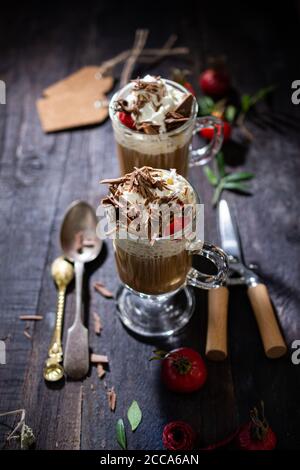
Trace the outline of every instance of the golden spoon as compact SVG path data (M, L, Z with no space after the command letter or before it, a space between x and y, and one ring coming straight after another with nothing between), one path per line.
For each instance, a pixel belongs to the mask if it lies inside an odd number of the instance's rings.
M64 309L65 298L65 294L67 286L70 283L74 276L74 270L73 265L61 256L55 259L51 267L51 272L56 284L58 288L57 306L56 317L56 322L54 332L48 352L48 358L46 361L43 373L45 380L53 382L61 379L64 374L64 368L60 363L62 362L63 354L61 341Z

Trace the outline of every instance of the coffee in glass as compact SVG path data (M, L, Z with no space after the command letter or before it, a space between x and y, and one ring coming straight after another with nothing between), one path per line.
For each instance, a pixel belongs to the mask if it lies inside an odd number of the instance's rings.
M167 336L177 331L187 324L194 310L194 295L189 285L207 289L219 287L225 279L227 272L227 257L221 249L206 243L197 237L197 211L198 197L190 183L174 170L153 169L152 167L142 167L120 178L101 181L109 185L109 195L101 201L107 209L108 219L113 222L114 235L113 240L117 269L123 285L118 294L118 312L123 323L130 329L143 336ZM198 271L192 267L192 254L199 254L211 260L216 265L217 275L207 275Z
M211 160L221 148L223 137L223 128L222 121L214 117L197 117L198 109L196 98L178 83L158 77L148 75L142 79L138 79L131 82L115 94L111 100L109 110L115 137L121 173L122 175L133 171L135 167L150 166L163 169L175 168L180 175L187 176L188 166L201 165ZM192 138L201 128L213 127L214 135L210 143L200 148L192 149Z

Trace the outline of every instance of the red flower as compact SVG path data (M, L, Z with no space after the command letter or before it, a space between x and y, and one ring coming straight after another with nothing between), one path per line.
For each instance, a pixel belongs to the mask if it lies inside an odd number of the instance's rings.
M184 450L193 450L195 444L196 438L196 434L192 427L187 423L183 421L174 421L169 423L164 427L162 439L164 448L167 450L177 451Z

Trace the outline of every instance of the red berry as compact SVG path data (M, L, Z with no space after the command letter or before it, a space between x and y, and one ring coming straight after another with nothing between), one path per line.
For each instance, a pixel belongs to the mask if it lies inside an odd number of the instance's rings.
M201 388L207 380L207 372L205 364L202 358L198 352L190 348L183 347L174 350L167 354L163 360L161 372L162 380L165 385L168 389L176 392L187 393L193 392Z
M264 416L264 410L263 403L261 403L261 415L256 407L250 413L251 421L246 424L242 426L237 436L237 441L238 447L242 450L250 451L251 450L272 450L276 447L277 439L276 435L270 427Z
M227 121L223 121L223 141L225 142L229 140L231 136L232 131L232 127L231 126ZM204 128L199 131L200 135L205 139L210 140L208 141L212 140L214 133L214 129L210 127L208 128ZM216 126L219 127L219 125Z
M183 421L174 421L169 423L164 427L162 439L164 448L171 451L178 451L193 450L195 444L196 438L196 434L192 427L187 423Z
M178 232L183 232L181 231L187 230L187 228L191 222L191 218L187 216L183 217L177 217L171 222L170 223L169 227L167 227L165 235L167 236L172 235L173 235Z
M238 445L241 450L251 451L252 450L272 450L276 447L277 439L275 434L271 428L268 429L262 439L257 439L253 438L252 423L246 423L241 429L238 436Z
M210 96L219 98L224 96L228 93L230 86L230 79L228 73L224 70L210 68L206 70L201 74L199 78L199 82L201 89L203 93Z
M133 129L135 128L135 124L130 114L125 112L119 112L118 114L119 120L120 120L122 124L131 129Z
M192 95L196 96L196 93L191 83L187 82L184 82L183 85Z

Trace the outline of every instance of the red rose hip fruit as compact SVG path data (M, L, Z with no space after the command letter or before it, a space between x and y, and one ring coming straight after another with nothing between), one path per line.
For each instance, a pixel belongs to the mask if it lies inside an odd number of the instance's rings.
M228 92L230 88L230 78L228 74L225 70L211 68L206 70L201 74L199 78L199 82L202 92L206 95L219 98L225 96Z
M183 347L172 351L165 356L162 362L161 376L163 382L168 389L176 392L185 393L193 392L201 388L204 384L207 378L207 372L205 364L199 353L191 348Z

